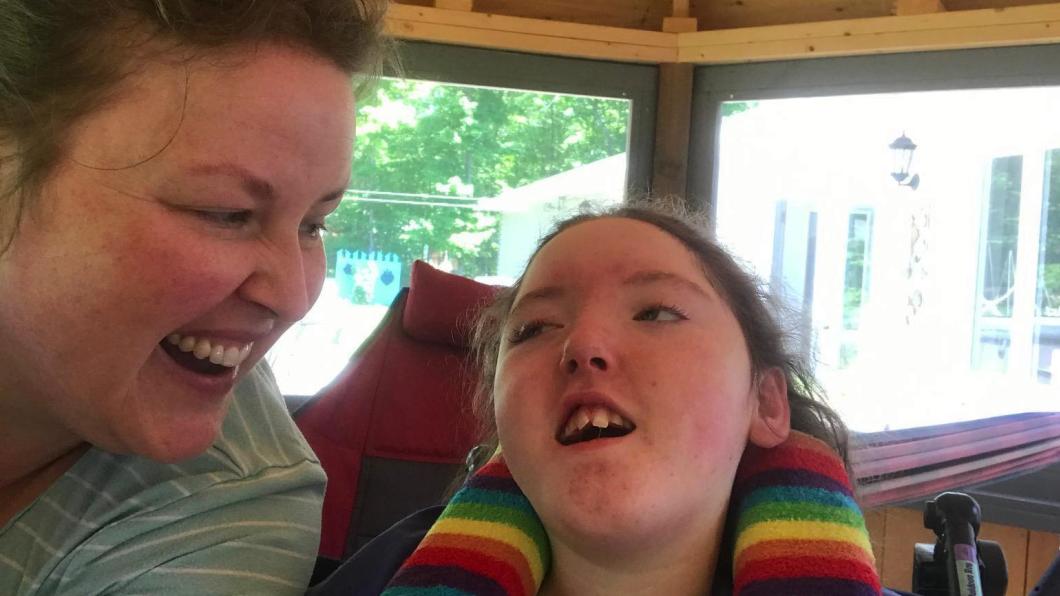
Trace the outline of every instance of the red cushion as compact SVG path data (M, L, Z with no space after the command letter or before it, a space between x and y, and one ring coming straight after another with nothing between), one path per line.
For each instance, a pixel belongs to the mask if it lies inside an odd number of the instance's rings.
M403 319L404 331L417 340L460 347L468 347L473 319L480 308L494 296L496 288L467 278L441 271L418 259L413 264L410 277L410 292Z
M376 331L358 351L338 378L297 414L297 423L320 459L329 479L324 505L320 555L338 560L347 554L346 549L364 456L452 464L461 463L476 439L476 425L468 405L474 379L468 376L466 344L473 315L496 290L488 285L439 271L418 260L413 266L409 291L401 293Z

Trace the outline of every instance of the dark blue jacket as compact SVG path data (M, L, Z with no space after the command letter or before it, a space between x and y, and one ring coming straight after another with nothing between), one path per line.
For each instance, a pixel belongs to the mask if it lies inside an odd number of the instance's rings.
M307 596L378 596L403 563L413 552L445 507L439 506L419 511L399 522L364 546L322 582L310 589ZM727 596L732 594L732 583L731 574L720 573L715 576L715 585L712 590L712 596ZM884 596L916 596L911 593L884 589ZM732 565L719 565L719 571Z

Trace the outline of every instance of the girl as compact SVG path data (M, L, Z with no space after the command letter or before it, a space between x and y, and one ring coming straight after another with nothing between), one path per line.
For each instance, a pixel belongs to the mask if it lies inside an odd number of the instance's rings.
M822 403L812 375L785 345L785 338L758 284L694 222L673 210L653 203L574 217L543 239L522 277L480 315L475 344L481 367L479 408L499 450L467 482L444 510L417 513L365 547L320 592L345 584L356 594L420 594L443 593L553 595L635 594L853 595L882 593L863 521L854 501L844 462L846 431L835 413Z

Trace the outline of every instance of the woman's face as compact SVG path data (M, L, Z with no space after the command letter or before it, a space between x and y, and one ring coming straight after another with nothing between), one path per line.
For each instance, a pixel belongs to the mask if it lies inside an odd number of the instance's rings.
M318 229L325 216L336 208L348 181L354 128L354 104L349 77L328 62L303 51L264 44L258 48L216 53L188 64L147 63L128 79L109 103L79 122L68 138L63 159L51 175L8 252L0 260L0 392L7 400L3 407L25 424L90 442L105 449L172 461L194 456L211 444L219 429L233 385L316 300L325 275L325 258Z
M735 471L759 408L745 341L734 315L706 278L697 259L680 242L655 226L633 219L605 218L574 225L547 244L529 266L505 328L495 380L495 408L500 442L511 471L541 517L553 541L578 546L642 549L715 530L726 506Z

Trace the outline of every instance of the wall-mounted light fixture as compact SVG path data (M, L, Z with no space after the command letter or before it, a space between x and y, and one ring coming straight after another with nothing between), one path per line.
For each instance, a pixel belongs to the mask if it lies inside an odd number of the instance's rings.
M916 190L920 182L919 174L909 175L911 164L917 145L909 138L903 132L901 136L894 140L889 146L892 151L893 163L893 167L891 175L899 185L908 187L912 190Z

